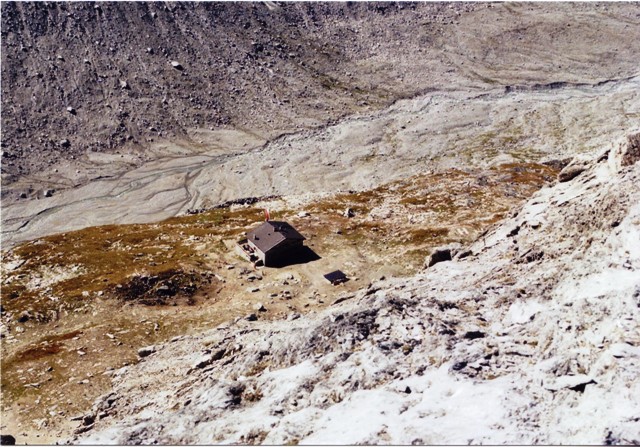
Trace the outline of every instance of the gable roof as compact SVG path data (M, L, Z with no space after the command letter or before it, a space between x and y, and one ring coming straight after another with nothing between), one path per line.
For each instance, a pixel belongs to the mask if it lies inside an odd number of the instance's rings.
M264 253L270 250L285 240L303 240L307 239L303 236L289 224L285 222L275 221L266 221L256 228L247 233L247 239L250 241L259 249Z

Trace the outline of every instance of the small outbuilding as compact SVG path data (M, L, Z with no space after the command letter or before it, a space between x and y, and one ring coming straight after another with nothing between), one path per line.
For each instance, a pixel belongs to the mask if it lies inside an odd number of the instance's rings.
M337 285L348 281L348 279L347 275L343 272L339 270L337 270L324 275L323 275L325 279L326 279L333 285Z
M287 264L288 260L296 256L303 249L303 242L306 238L288 223L277 221L266 221L256 228L248 232L246 242L250 252L254 256L266 266L281 265Z

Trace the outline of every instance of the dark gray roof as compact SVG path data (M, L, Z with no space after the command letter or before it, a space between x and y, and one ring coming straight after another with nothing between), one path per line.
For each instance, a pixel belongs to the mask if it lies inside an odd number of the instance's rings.
M273 221L266 221L255 229L248 232L246 238L250 241L263 252L265 253L273 248L285 240L305 240L305 237L303 236L289 224L285 222Z
M323 275L327 280L333 284L335 284L345 282L349 279L348 278L345 273L339 270L337 270L324 275Z

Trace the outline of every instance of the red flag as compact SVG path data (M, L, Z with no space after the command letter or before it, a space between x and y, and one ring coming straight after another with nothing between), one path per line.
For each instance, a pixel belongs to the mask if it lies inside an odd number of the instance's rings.
M264 211L265 217L265 221L269 221L270 219L270 217L269 210L265 208Z

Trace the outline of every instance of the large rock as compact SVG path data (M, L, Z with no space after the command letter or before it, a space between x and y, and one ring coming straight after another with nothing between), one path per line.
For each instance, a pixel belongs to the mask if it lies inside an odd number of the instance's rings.
M577 162L574 164L573 162L567 166L558 174L558 178L559 182L567 182L572 180L586 170L587 166L585 164Z
M138 350L138 356L142 358L150 355L157 351L157 347L152 345L152 346L143 347Z
M16 444L16 440L14 436L2 434L1 436L0 434L0 445L14 445Z
M622 166L628 166L634 164L640 160L640 133L635 133L627 137L627 146L623 151L621 163Z
M177 70L182 71L184 68L181 63L180 63L176 61L171 61L171 66Z
M429 268L438 263L446 261L451 261L454 256L460 251L461 247L460 243L454 243L449 245L435 248L432 252L431 255L426 258L425 264L425 268Z

